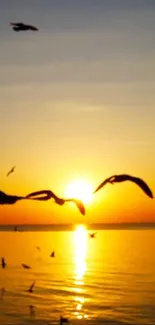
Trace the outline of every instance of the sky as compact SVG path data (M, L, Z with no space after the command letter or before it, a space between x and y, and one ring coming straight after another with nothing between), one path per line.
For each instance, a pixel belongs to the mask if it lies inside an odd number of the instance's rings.
M1 190L9 194L24 195L30 192L43 189L50 189L61 197L68 197L67 188L77 180L90 184L92 191L107 177L114 174L125 173L143 178L155 193L155 44L154 40L155 30L155 0L84 0L29 0L25 1L15 0L1 0L0 9L0 126L1 134L0 138L1 158L0 162L1 178ZM37 202L21 201L12 206L0 206L0 223L45 223L104 222L155 222L155 202L144 195L142 191L133 184L124 183L106 187L93 197L90 203L86 204L86 216L81 216L75 206L70 204L60 207L51 200L47 202ZM34 25L39 28L39 32L27 32L15 33L8 23L18 21ZM6 178L6 174L14 164L16 167L15 173Z

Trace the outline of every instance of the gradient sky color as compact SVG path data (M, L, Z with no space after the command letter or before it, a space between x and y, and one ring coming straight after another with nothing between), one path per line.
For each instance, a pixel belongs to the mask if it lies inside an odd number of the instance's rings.
M42 189L51 189L63 198L67 184L77 179L87 180L95 188L103 179L117 173L127 173L144 178L155 194L155 44L154 40L155 30L155 0L144 0L84 0L26 0L2 0L0 4L0 123L1 135L0 139L1 157L0 165L1 173L1 190L11 194L23 194ZM75 207L60 207L52 202L20 202L13 206L0 206L0 223L11 223L108 222L132 222L155 221L155 203L144 195L135 185L126 183L121 185L109 186L97 194L91 203L86 205L87 213L86 217L81 217ZM21 21L39 27L39 32L14 33L9 25L10 21ZM14 165L18 166L15 173L6 178L6 173Z

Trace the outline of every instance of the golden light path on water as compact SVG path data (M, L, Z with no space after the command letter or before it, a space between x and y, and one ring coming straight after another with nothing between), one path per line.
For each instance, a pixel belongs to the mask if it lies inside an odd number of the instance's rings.
M78 225L74 233L74 241L75 261L75 283L76 287L75 290L77 293L77 297L76 295L75 300L77 303L75 315L76 315L78 319L87 318L88 318L88 314L87 316L82 309L85 301L85 299L81 294L83 293L84 289L84 276L87 270L86 260L87 254L88 234L85 226L84 225L80 225L79 227ZM78 293L80 294L78 297Z

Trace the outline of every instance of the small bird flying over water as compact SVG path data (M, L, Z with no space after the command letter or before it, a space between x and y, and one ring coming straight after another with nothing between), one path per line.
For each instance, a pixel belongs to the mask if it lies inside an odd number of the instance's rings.
M22 263L23 268L28 269L32 268L31 267L23 263L23 265Z
M31 200L31 198L35 200L35 199L39 200L39 196L38 198L33 198L34 195L39 195L46 194L46 196L41 196L40 199L41 201L45 201L50 199L53 198L58 205L64 205L66 201L67 202L71 202L75 203L77 207L82 215L85 215L85 209L84 205L81 200L75 199L74 198L64 199L60 198L53 193L52 191L48 190L42 190L44 191L39 191L31 193L26 196L26 198L30 198Z
M8 172L6 176L8 177L11 173L13 173L16 167L17 166L13 166L9 172Z
M35 286L35 282L34 280L30 287L28 291L31 293L33 292L34 284Z
M96 232L94 233L89 233L90 238L95 238Z
M7 264L6 263L4 257L2 257L1 262L2 268L5 268Z
M27 31L29 30L33 31L37 31L40 30L36 27L32 25L28 25L21 22L16 23L12 23L11 21L10 25L13 26L12 29L17 32L22 31Z
M53 251L50 256L51 257L55 257L55 252Z
M112 184L126 181L130 181L133 182L139 186L145 193L147 195L151 198L153 198L153 194L151 190L145 182L140 178L131 176L132 175L123 174L119 174L121 175L114 175L104 180L96 189L93 193L95 193L99 190L105 185L108 183L110 183Z

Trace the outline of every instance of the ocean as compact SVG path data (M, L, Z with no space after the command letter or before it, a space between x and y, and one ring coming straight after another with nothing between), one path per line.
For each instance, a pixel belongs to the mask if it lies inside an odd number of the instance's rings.
M150 227L145 229L89 229L84 225L77 225L70 229L57 227L42 228L32 227L19 227L19 232L10 227L0 227L0 258L4 257L7 264L5 268L0 267L0 325L23 325L34 324L38 325L51 324L59 324L60 316L67 317L70 323L79 325L88 324L98 325L103 324L125 325L130 324L155 324L155 229ZM27 290L35 280L33 293ZM22 263L26 264L32 268L29 269L23 268ZM96 232L95 238L91 238L89 233ZM56 252L54 257L50 256L52 251ZM4 296L2 287L5 289Z

